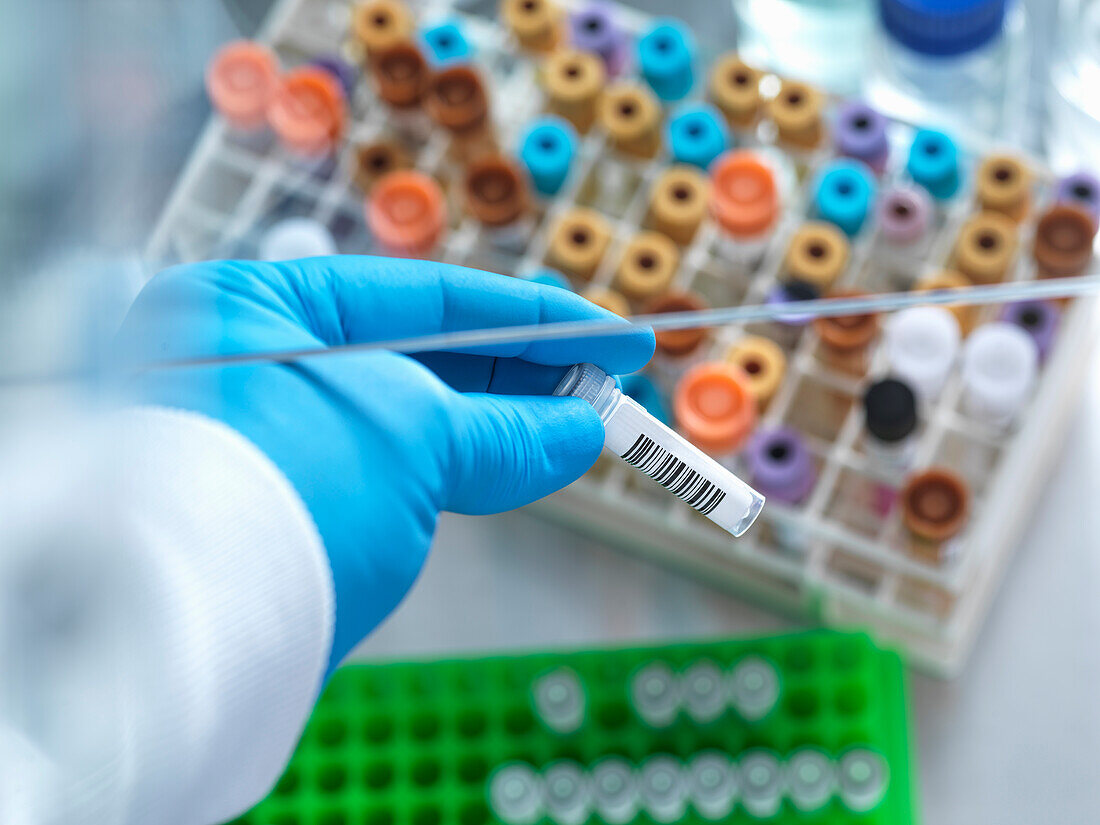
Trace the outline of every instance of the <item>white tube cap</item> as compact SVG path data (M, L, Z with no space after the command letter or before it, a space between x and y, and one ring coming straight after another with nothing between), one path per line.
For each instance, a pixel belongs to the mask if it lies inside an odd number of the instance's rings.
M968 339L964 349L962 371L964 386L964 402L969 412L1001 423L1009 421L1018 414L1029 397L1037 377L1039 356L1037 347L1033 338L1016 325L1006 322L993 322L979 327Z
M268 261L293 260L303 258L336 255L338 251L334 240L328 229L318 221L307 217L296 217L282 220L270 227L261 238L259 244L258 259Z
M888 322L885 333L885 348L891 372L909 383L920 396L927 400L935 397L941 390L954 363L959 348L960 332L957 320L947 309L934 306L917 306L898 311Z

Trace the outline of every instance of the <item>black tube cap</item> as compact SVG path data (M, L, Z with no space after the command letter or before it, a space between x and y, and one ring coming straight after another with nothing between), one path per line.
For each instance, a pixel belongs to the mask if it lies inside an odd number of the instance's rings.
M867 430L875 437L882 441L892 443L900 441L912 434L917 427L917 403L915 394L908 384L896 379L888 378L871 384L864 393L863 402Z

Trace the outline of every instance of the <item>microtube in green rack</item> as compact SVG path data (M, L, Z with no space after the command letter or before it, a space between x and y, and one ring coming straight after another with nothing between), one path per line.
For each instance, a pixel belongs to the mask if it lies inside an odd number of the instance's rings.
M478 659L354 665L339 670L322 696L291 762L272 795L234 825L609 825L678 823L806 823L810 825L906 825L917 820L903 669L898 654L880 649L864 635L817 631L775 637L623 648L529 653Z

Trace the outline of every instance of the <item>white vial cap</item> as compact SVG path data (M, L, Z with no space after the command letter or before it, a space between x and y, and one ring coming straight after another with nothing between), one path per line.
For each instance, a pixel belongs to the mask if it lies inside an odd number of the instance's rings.
M600 760L591 767L592 790L596 811L600 818L609 825L622 825L635 819L638 811L639 801L636 777L630 764L624 758L611 756Z
M535 771L527 763L508 763L496 770L490 782L489 798L494 814L507 825L532 825L543 817L544 809L543 783Z
M728 674L726 691L730 702L743 719L750 722L755 722L764 718L772 711L779 699L780 691L779 675L775 667L764 658L756 655L749 655L741 659Z
M307 217L296 217L282 220L270 227L260 239L258 256L261 261L279 261L313 257L336 255L338 251L334 240L328 229L318 221Z
M701 752L692 758L688 770L689 797L693 806L699 815L708 820L722 820L728 817L734 806L739 787L739 777L729 758L725 753L714 749Z
M639 790L644 807L650 818L656 822L663 823L675 822L683 818L687 807L687 790L682 765L678 760L668 755L659 754L649 757L641 766L639 780Z
M891 372L910 383L919 396L927 400L935 397L941 390L955 361L960 341L960 332L957 320L948 310L937 306L919 306L898 311L887 323L885 334L885 349Z
M858 813L866 812L877 806L885 796L889 781L889 768L884 758L876 752L866 748L853 748L845 753L840 759L839 772L839 788L842 801L849 810Z
M1009 421L1017 415L1029 397L1037 377L1039 357L1035 340L1018 326L1007 322L992 322L979 327L968 338L964 349L962 371L966 409L973 414L1000 423Z
M761 749L747 751L742 755L739 765L742 783L742 803L749 814L758 818L771 818L778 812L783 800L784 792L784 779L781 764L774 754Z
M785 768L787 785L792 804L799 810L807 813L815 811L825 806L830 800L837 789L836 769L831 759L823 752L814 748L801 748L789 756Z
M651 662L638 670L631 681L631 698L634 709L640 718L649 725L656 728L668 727L676 718L680 707L680 700L677 681L670 667L662 662Z
M713 661L701 660L691 665L682 675L680 682L680 694L686 712L697 723L704 724L714 721L725 712L727 704L723 683L723 673Z
M560 825L580 825L590 817L592 806L592 797L588 778L576 763L566 760L561 760L547 767L544 772L545 798L546 810L552 820Z
M547 727L556 732L564 734L573 732L580 728L584 721L586 701L584 689L579 677L571 668L561 667L543 675L536 680L532 689L532 697L537 715Z

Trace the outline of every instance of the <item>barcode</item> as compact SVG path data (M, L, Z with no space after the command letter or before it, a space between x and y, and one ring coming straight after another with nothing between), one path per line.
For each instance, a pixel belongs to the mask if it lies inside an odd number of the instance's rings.
M710 514L726 496L725 492L665 449L659 446L650 438L640 434L634 445L621 456L624 460L650 477L704 515Z

